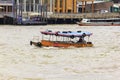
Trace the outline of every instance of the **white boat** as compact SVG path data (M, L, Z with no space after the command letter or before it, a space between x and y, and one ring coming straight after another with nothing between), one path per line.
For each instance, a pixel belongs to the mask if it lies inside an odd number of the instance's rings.
M120 26L120 18L110 18L106 19L83 19L79 22L77 22L78 25L83 26Z

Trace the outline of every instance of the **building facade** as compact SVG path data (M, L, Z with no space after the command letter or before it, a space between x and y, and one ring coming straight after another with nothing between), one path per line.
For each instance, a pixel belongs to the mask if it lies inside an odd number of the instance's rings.
M53 12L58 13L76 13L78 11L76 10L77 8L76 9L77 5L76 0L53 0Z
M0 0L0 8L1 6L0 12L9 13L7 12L12 12L12 7L13 3L12 5L12 0Z
M40 5L42 5L42 0L15 0L14 3L15 1L15 5L17 5L17 7L19 10L21 6L22 7L22 11L25 12L34 12L38 11L39 4Z
M13 10L12 6L14 7L16 6L18 13L20 9L21 10L23 11L21 12L38 12L41 8L42 4L43 5L47 6L47 12L60 13L77 13L77 1L81 1L82 3L82 12L84 13L85 6L87 3L87 2L91 1L93 3L94 0L0 0L0 7L2 7L5 9L0 9L1 12L12 12L12 8ZM92 10L93 12L93 8L92 6Z
M22 6L22 11L25 12L37 12L40 8L40 7L44 5L45 6L47 6L47 10L48 12L52 12L52 8L53 0L14 0L16 5L18 5L19 8L21 4Z
M111 0L115 3L120 3L120 0Z
M86 12L86 8L87 4L91 4L90 12L94 13L94 1L96 0L78 0L77 3L78 3L77 6L77 11L81 13L85 13Z
M76 1L78 0L15 0L15 4L18 5L22 5L22 10L25 12L29 12L27 11L31 12L35 12L38 11L38 10L41 4L42 5L46 5L47 7L47 12L62 13L76 13L77 12L76 8L77 6L75 5L77 5Z
M99 3L94 3L94 12L97 13L104 13L111 12L111 7L113 6L113 2L101 2ZM91 5L89 3L86 7L86 10L89 11L91 7Z
M11 0L0 0L0 16L3 16L1 17L5 16L9 16L13 17L12 10L13 12L13 1Z

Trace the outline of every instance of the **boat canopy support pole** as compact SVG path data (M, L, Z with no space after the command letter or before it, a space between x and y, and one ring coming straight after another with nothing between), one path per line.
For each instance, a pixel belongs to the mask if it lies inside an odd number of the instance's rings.
M89 41L90 35L89 37L88 35L88 43Z

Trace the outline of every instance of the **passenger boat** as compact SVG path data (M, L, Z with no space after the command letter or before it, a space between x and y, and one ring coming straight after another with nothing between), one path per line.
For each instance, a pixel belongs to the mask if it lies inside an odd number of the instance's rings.
M83 31L56 31L54 32L50 30L45 30L47 31L41 31L42 36L42 40L36 41L38 42L32 41L30 41L30 45L34 45L40 47L44 46L45 47L65 47L66 48L71 46L74 47L92 47L93 46L92 42L89 41L89 37L93 34L91 32ZM86 39L87 36L88 38L88 40L84 40Z
M79 22L76 23L80 26L120 26L120 18L111 18L107 19L83 19Z

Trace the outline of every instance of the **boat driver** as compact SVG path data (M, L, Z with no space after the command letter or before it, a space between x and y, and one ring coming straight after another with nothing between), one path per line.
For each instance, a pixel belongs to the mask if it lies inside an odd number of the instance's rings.
M79 43L85 43L86 41L85 42L84 37L80 37L78 41L76 42Z

